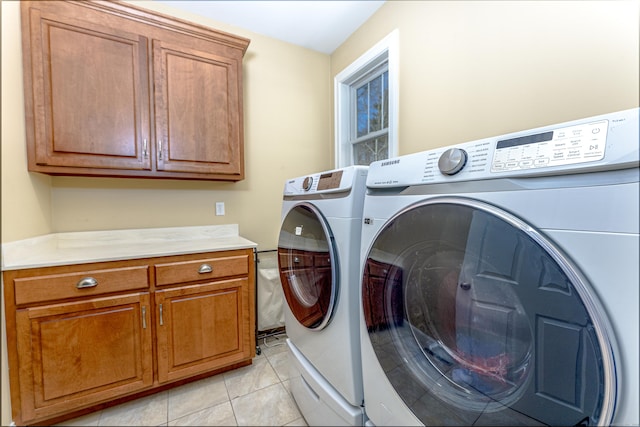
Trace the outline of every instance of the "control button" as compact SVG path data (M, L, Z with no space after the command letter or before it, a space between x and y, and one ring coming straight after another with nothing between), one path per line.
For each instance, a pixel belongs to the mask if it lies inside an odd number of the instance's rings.
M463 149L457 148L450 148L445 151L440 157L438 161L438 165L440 172L446 175L454 175L460 171L465 165L467 161L467 153Z
M313 177L309 177L311 176L307 177L306 177L303 182L303 190L308 191L311 189L313 182Z
M532 167L534 163L533 160L524 160L520 162L519 165L522 168L528 168Z

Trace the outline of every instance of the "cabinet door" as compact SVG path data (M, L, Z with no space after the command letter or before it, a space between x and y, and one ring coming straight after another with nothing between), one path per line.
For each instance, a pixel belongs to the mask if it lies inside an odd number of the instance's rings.
M220 179L243 179L243 162L241 110L241 93L239 77L242 56L229 58L163 41L153 40L154 67L156 144L157 167L158 171L187 172L218 175Z
M252 355L250 311L249 283L246 277L219 282L188 286L155 292L157 330L158 378L161 383L193 375L249 359Z
M63 16L45 12L32 5L24 4L23 9L23 22L30 24L25 28L25 77L28 131L30 152L30 170L47 171L47 167L97 168L145 170L151 167L148 145L149 113L147 50L147 38L118 29L85 22L81 19L84 8L71 9Z
M153 382L152 339L149 307L150 297L148 293L99 298L82 302L57 304L18 310L16 314L22 419L27 420L51 416L92 404L107 400L151 386Z

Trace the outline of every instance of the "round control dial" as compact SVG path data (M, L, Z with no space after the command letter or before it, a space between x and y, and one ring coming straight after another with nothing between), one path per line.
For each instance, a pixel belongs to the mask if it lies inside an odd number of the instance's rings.
M457 173L462 170L465 165L467 161L467 153L463 149L457 148L449 148L441 155L438 161L438 165L440 172L446 175L453 175Z
M312 177L309 176L304 179L303 184L302 186L303 190L308 191L311 189L313 182L313 177Z

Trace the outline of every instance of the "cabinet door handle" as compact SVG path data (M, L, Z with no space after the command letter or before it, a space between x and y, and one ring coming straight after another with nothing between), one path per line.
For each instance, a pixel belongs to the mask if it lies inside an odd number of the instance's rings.
M90 288L98 286L98 282L95 278L91 277L86 277L77 282L76 287L78 289Z
M159 322L160 326L163 326L163 306L161 303L159 306Z
M142 306L142 323L143 329L146 329L147 325L146 324L146 306Z
M143 142L143 158L146 159L148 158L148 146L147 139L144 139Z
M158 141L158 159L161 160L162 160L163 157L162 152L162 141L160 138Z
M213 269L210 264L202 264L199 269L198 272L200 274L212 273Z

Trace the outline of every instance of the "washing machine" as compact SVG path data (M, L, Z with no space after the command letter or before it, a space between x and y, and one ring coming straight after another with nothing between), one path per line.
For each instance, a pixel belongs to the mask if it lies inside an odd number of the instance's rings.
M278 244L278 260L281 281L286 301L285 314L285 325L290 362L290 379L291 391L302 414L309 425L362 425L364 420L362 378L359 331L360 249L362 213L368 166L353 166L287 180L284 189L281 226Z
M639 374L639 153L638 108L475 141L372 163L369 167L363 217L362 243L361 334L365 407L369 425L639 425Z

